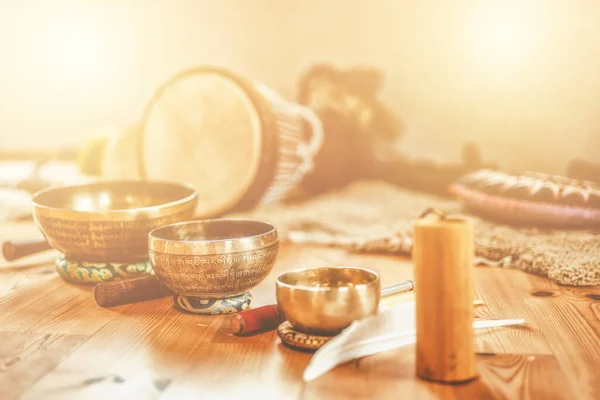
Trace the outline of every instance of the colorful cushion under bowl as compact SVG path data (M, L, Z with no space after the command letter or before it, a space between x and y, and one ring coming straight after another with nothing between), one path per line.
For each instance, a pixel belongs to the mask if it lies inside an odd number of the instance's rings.
M578 181L563 177L534 173L528 173L521 175L513 175L497 171L487 170L481 170L466 176L451 186L450 191L466 204L470 208L503 221L526 224L546 225L566 227L581 227L600 226L600 189L590 182Z
M192 296L174 295L173 298L175 306L180 310L196 314L213 315L234 313L243 311L247 309L251 303L252 297L251 293L246 292L238 295L222 298L210 298L198 296Z
M60 276L66 281L81 284L90 284L136 277L145 274L153 274L152 266L149 261L134 264L122 263L95 263L76 261L71 261L62 256L57 258L56 263L56 268Z
M278 328L278 335L284 344L295 349L313 351L317 350L334 337L335 336L321 336L304 333L294 329L288 321L284 321Z

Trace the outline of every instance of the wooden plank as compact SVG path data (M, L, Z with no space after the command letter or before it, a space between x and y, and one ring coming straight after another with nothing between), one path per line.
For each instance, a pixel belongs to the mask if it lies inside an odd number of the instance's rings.
M94 398L101 396L121 398L130 395L132 391L140 391L141 398L155 398L156 392L140 390L151 383L153 379L172 379L170 372L176 373L187 352L193 352L195 348L201 348L206 337L204 328L199 327L184 314L173 310L170 299L160 299L132 306L118 307L120 316L106 326L51 372L25 393L24 398Z
M240 338L227 336L214 329L198 325L198 323L219 326L226 317L220 316L202 316L187 314L174 309L171 298L165 298L111 309L119 315L95 334L86 343L28 391L23 398L88 398L117 396L118 398L134 393L142 398L154 398L160 394L165 395L172 390L176 392L192 390L197 392L199 380L203 382L202 387L203 397L211 393L218 393L218 388L231 379L233 374L241 376L246 383L252 383L264 364L277 363L279 356L274 350L276 333L270 332L260 335ZM253 291L254 297L253 303L257 306L274 302L274 285L275 273ZM297 252L291 251L280 256L279 269L297 265ZM154 388L156 379L170 382L168 388L159 393ZM243 390L243 386L227 384L228 391ZM99 379L107 375L120 377L124 382L115 382L113 378ZM90 385L84 382L96 382ZM220 381L221 385L213 384Z
M44 293L34 295L35 300L31 301L26 298L15 298L12 304L22 301L27 302L26 306L11 314L1 320L3 330L19 332L25 332L73 334L91 335L118 316L114 311L97 306L92 295L92 287L81 287L70 284L56 284L55 286L49 285L47 289L40 287L34 287ZM61 280L57 276L55 280Z
M226 398L257 389L269 382L271 393L280 397L299 391L298 379L309 360L309 355L295 352L278 345L275 331L250 337L230 337L210 328L198 326L198 323L219 326L225 317L198 316L182 313L173 308L171 299L165 298L112 309L120 315L98 331L91 339L27 392L24 398L36 398L69 397L78 398L123 396L130 391L138 391L143 398L153 398L158 395L155 390L142 390L141 387L153 387L153 380L158 379L172 382L162 395L178 397L183 393L197 392L198 382L202 381L202 394L208 398L212 395ZM276 269L281 270L295 268L313 263L322 263L313 252L308 256L302 256L303 249L291 248L284 247ZM274 281L278 273L274 272L269 278L253 291L254 296L253 305L258 306L274 302ZM98 379L106 375L122 377L123 383L115 383L113 379ZM240 386L230 384L235 374ZM82 384L91 380L97 383L89 385ZM85 360L95 360L91 364Z
M23 398L61 398L65 396L74 398L121 397L131 394L145 398L155 398L159 393L154 389L156 381L169 382L169 391L175 386L177 392L192 390L197 392L198 382L202 381L202 395L211 398L210 393L225 395L234 391L249 390L248 384L255 380L257 374L278 355L272 351L276 336L274 332L245 338L236 338L224 335L213 329L196 325L200 323L217 323L225 317L204 317L181 313L173 308L170 299L159 299L124 309L121 316L107 325L50 373L29 390ZM104 379L92 385L84 384L90 381L95 381L104 376L118 376L122 382L115 383L113 379ZM245 385L230 385L234 375ZM262 379L271 379L267 375Z
M484 268L475 270L479 281L492 274L497 279L492 293L489 288L478 284L476 292L478 297L484 301L484 305L476 309L476 318L481 319L502 319L525 318L529 323L527 307L528 296L524 296L522 292L548 291L552 292L558 289L557 285L545 279L531 280L530 276L521 271ZM476 351L480 353L507 354L553 354L542 331L534 328L529 324L524 326L507 329L491 329L479 332L475 339ZM517 293L511 290L516 282L521 290ZM511 279L506 279L508 274Z
M534 355L518 354L510 355L479 357L478 370L481 381L489 390L495 399L509 400L518 399L526 400L549 399L577 399L579 394L571 384L571 379L564 373L555 357L550 355Z
M596 366L600 357L600 339L598 334L600 327L600 321L596 312L598 306L597 302L580 294L589 289L575 289L553 285L548 287L548 281L540 277L516 271L491 270L479 275L478 282L481 292L492 313L500 318L523 316L531 329L542 334L546 341L547 347L557 360L561 370L565 373L572 387L576 387L582 398L598 398L600 394L600 374ZM531 294L547 289L553 295L539 297Z
M81 398L162 398L179 400L184 397L218 399L263 397L315 399L324 398L395 398L401 397L430 399L501 398L508 393L522 396L516 388L526 384L525 396L539 391L544 395L546 376L561 383L555 394L562 395L561 388L577 387L584 399L597 397L600 384L597 374L597 347L599 343L598 302L585 296L583 291L561 288L544 279L513 270L478 267L476 271L477 295L487 304L476 312L484 318L504 318L525 317L529 323L526 329L507 328L490 331L477 338L477 350L497 355L479 358L478 367L483 368L480 380L458 387L438 385L414 379L414 356L408 348L386 353L341 366L313 382L305 384L301 381L302 372L310 359L310 354L293 351L281 345L274 332L248 337L231 337L198 323L219 327L225 318L190 315L175 310L170 299L166 298L106 310L97 308L87 290L69 285L46 295L46 299L26 304L23 309L7 318L9 330L34 333L86 333L92 336L22 394L24 399ZM383 286L413 277L410 261L398 257L349 254L339 249L283 245L275 269L264 282L253 290L253 307L275 302L274 281L279 273L287 269L332 264L354 265L375 269L381 273ZM559 293L553 297L534 297L530 292L542 289ZM384 307L412 298L411 293L385 301ZM515 360L512 353L535 357ZM17 293L28 290L29 286L18 288ZM509 385L504 383L513 374Z
M342 393L341 398L362 399L370 398L377 399L396 399L400 397L410 399L414 398L423 399L489 399L493 398L490 391L479 379L463 385L442 385L418 379L415 373L415 345L361 359L357 362L349 363L305 385L306 398L316 399L325 398Z
M496 329L490 329L478 332L475 338L475 348L478 353L497 354L545 354L550 355L552 352L545 337L541 331L534 330L527 326L521 327L512 327L509 329L502 328Z
M72 334L91 335L112 319L119 316L112 311L100 308L95 303L92 296L92 288L88 286L80 286L67 283L60 278L55 270L54 262L38 265L34 263L29 266L5 266L0 269L0 321L2 329L6 331L63 334ZM12 223L0 228L0 239L17 238L30 238L40 234L38 229L32 224Z
M198 392L198 382L202 381L202 395L208 398L237 398L244 394L256 392L278 398L294 397L301 394L301 375L310 358L310 354L300 353L286 348L280 344L274 332L243 338L227 336L213 329L197 326L198 323L220 326L223 317L207 317L185 314L173 309L169 298L113 309L122 314L99 331L82 347L26 393L25 398L35 398L43 394L48 398L49 394L55 394L57 398L67 395L74 398L89 397L123 396L127 393L138 391L143 398L153 398L158 395L155 390L143 389L153 387L153 380L160 379L171 382L161 395L165 398L177 398ZM311 253L308 257L299 253L305 251L292 248L283 251L277 266L278 271L318 262L319 254ZM258 306L274 302L274 280L278 273L274 273L254 291L254 304ZM411 274L411 269L395 258L390 258L379 262L378 269L385 269L387 264L404 274ZM351 264L363 266L371 263L374 259L353 259ZM120 377L123 383L115 383L113 378L99 379L107 375ZM91 366L84 362L90 359L95 360ZM82 384L90 380L97 382L92 385ZM395 276L388 271L388 281Z
M55 270L53 259L48 257L56 257L56 252L47 252L44 254L31 256L12 262L7 262L0 257L0 322L52 292L64 286L65 282L61 280ZM10 223L2 226L0 230L0 242L11 239L28 239L41 237L39 230L31 223Z
M20 268L4 268L0 269L0 275L2 279L0 282L0 301L6 297L17 292L21 289L38 284L41 284L50 280L57 276L54 265L45 264L44 264Z
M461 385L444 385L423 381L416 378L414 363L414 345L405 348L360 360L358 371L362 374L353 374L356 378L365 373L371 385L367 387L354 386L349 390L355 398L365 398L370 395L379 399L395 398L399 392L406 398L437 398L462 399L472 398L481 399L487 398L500 399L567 399L576 398L568 376L562 371L556 358L550 355L539 355L507 354L477 357L478 379ZM314 397L324 396L328 384L324 383ZM335 381L332 377L321 380L335 386Z
M42 272L19 271L19 272L8 273L4 272L0 273L0 281L2 281L2 292L0 299L0 322L6 319L56 290L60 290L67 284L58 277L54 271L50 273ZM33 279L27 277L31 272L37 276Z
M3 399L8 400L16 398L25 390L50 371L63 359L85 341L89 337L82 335L59 335L15 332L0 332L0 390Z

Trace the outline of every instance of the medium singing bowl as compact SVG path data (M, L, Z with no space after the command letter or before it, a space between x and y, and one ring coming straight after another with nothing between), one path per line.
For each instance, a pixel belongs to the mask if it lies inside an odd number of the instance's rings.
M148 233L158 227L190 219L193 215L197 200L197 191L191 186L175 182L140 180L129 180L125 181L104 181L68 186L49 188L36 193L32 201L34 219L50 245L63 253L67 259L92 262L106 262L129 263L141 262L148 259Z
M275 263L279 247L278 235L275 227L269 223L242 219L215 219L180 223L156 229L149 234L149 250L150 260L156 275L175 294L174 300L177 307L186 311L205 314L214 314L236 312L248 308L251 297L247 291L262 282L271 271Z
M336 335L354 321L376 313L378 309L381 294L379 277L377 273L366 269L351 267L322 267L295 270L289 271L279 276L276 282L276 292L277 302L286 319L296 330L310 334L328 336Z

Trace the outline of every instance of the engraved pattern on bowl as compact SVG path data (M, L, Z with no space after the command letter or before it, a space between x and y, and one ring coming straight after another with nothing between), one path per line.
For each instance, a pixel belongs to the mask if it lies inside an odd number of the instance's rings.
M110 261L147 260L148 243L147 234L155 228L189 219L193 217L193 208L177 214L159 218L135 221L110 222L72 221L40 216L36 217L37 222L52 247L65 254L70 259L77 260Z
M192 187L183 184L155 181L113 181L60 187L43 190L34 196L33 205L33 218L51 246L61 252L70 260L83 260L93 262L136 262L148 260L148 233L158 227L191 219L193 215L197 199L197 193ZM87 210L77 210L71 200L75 198L90 201L101 192L112 201L112 205L102 208L95 204ZM165 196L153 197L148 195L149 190L152 193L168 192ZM124 204L126 199L131 204Z
M219 255L173 255L150 250L150 260L156 275L164 284L176 294L192 296L204 296L208 295L218 297L230 296L242 293L254 287L263 281L273 268L278 254L279 245L277 243L265 248L242 252Z
M221 298L246 292L263 281L273 269L278 254L279 246L276 230L272 225L256 221L236 220L208 220L177 224L151 232L149 238L149 249L150 260L156 275L168 288L178 295ZM201 236L205 234L201 227L206 225L237 224L259 224L265 231L255 235L224 237L214 240L208 233L206 239L190 239L196 235ZM236 249L241 251L227 251Z

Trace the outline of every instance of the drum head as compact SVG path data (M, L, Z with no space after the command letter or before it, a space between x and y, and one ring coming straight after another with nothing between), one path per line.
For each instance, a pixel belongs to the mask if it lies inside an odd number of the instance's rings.
M174 78L158 91L146 110L140 144L140 152L142 175L148 178L181 181L194 185L199 194L198 198L197 217L207 217L217 215L233 208L242 200L256 180L260 164L263 143L261 118L249 92L233 77L215 70L200 69L186 72Z

